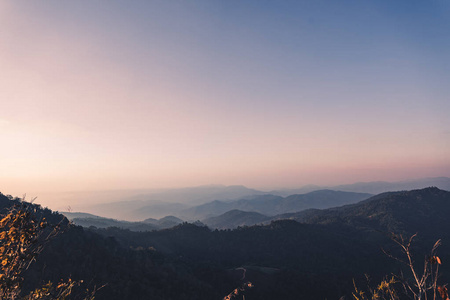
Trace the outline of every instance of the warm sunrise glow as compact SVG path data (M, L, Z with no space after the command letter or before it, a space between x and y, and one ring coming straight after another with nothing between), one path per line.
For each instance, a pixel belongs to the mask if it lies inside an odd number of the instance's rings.
M256 1L132 1L47 1L43 2L5 1L0 6L0 139L0 192L17 195L90 190L177 187L216 183L239 184L267 190L277 187L297 187L307 184L338 184L374 180L393 180L450 175L450 53L450 22L448 1L409 2L405 1L386 1L364 2L306 1L281 4Z

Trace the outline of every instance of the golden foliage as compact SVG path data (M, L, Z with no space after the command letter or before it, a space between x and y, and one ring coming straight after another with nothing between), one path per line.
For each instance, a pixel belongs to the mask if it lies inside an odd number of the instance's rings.
M63 231L59 224L50 226L44 218L37 220L32 212L33 206L25 202L21 202L21 204L17 205L8 211L8 212L0 221L0 299L18 299L21 297L25 300L64 300L72 293L72 289L82 282L69 280L66 282L62 282L55 286L50 281L46 284L25 296L21 296L21 289L23 280L23 273L31 264L42 250L45 244L58 234ZM94 299L92 295L85 299Z
M394 286L397 282L393 276L391 279L386 279L382 281L374 290L369 287L369 292L367 297L366 293L361 290L359 290L354 281L354 287L355 291L352 295L355 300L395 300L399 299L396 290Z
M65 300L69 298L72 293L73 288L80 285L82 281L73 281L70 279L66 282L61 282L55 286L53 283L49 282L43 285L41 288L37 289L24 297L24 300ZM85 300L92 300L94 299L93 295L85 298Z
M228 295L223 298L223 300L227 300L236 299L239 294L240 294L246 290L246 289L254 287L252 286L254 285L250 282L245 282L247 283L243 283L241 287L235 289Z
M438 291L441 298L441 299L445 300L449 300L448 291L446 286L438 286Z

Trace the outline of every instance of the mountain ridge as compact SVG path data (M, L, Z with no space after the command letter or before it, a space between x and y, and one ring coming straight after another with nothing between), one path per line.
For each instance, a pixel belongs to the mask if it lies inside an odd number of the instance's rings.
M232 271L247 266L246 279L256 286L248 293L248 299L338 299L345 295L350 297L355 285L362 286L367 283L365 274L369 274L374 282L379 282L387 274L398 274L404 270L398 262L386 256L379 248L384 249L395 256L401 255L400 249L389 238L390 231L403 234L407 237L418 232L413 249L418 265L437 239L442 239L442 246L437 250L443 263L440 267L442 275L439 279L442 283L449 282L450 266L450 232L450 192L433 187L425 189L383 193L357 203L323 210L315 209L292 214L292 219L273 220L267 225L242 226L232 230L211 230L206 227L183 223L171 228L157 231L138 232L117 228L84 228L73 226L49 243L27 274L26 284L36 282L36 277L54 282L69 276L75 280L83 279L94 284L109 284L97 293L96 299L146 299L151 295L153 299L219 299L240 284L241 277L235 279ZM37 211L58 222L63 216L33 205ZM19 203L0 196L0 204L10 206ZM245 215L245 212L234 211L233 213Z
M203 219L214 217L235 209L249 212L256 212L265 215L271 216L283 213L295 212L311 208L327 208L357 202L368 198L374 195L368 194L326 190L321 190L304 194L292 195L284 197L267 194L268 195L255 196L229 202L225 202L216 200L202 205L189 208L180 212L179 215L182 219L188 220Z

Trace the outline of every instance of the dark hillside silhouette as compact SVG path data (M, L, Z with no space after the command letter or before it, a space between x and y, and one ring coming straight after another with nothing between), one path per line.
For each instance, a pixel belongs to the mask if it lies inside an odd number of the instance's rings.
M76 280L84 280L90 286L108 284L98 292L97 299L220 299L242 283L242 269L246 269L245 280L253 283L254 287L246 293L246 299L337 299L345 295L350 296L353 289L353 278L360 287L365 284L365 274L369 274L374 282L379 282L386 274L397 273L404 269L398 262L386 256L380 248L394 255L399 254L398 250L389 238L388 231L395 230L405 234L418 231L417 241L412 250L415 256L420 261L437 239L442 238L442 247L437 251L443 262L440 280L444 283L448 282L449 266L446 262L450 261L448 246L450 239L449 233L450 193L436 188L380 194L360 203L326 210L311 210L289 216L294 220L279 220L263 226L245 226L232 230L212 230L204 226L184 223L169 229L150 232L136 232L115 228L86 230L75 225L51 242L27 273L26 288L30 289L44 280L54 280L70 276ZM0 202L3 207L10 205L13 201L1 195ZM39 207L39 213L51 214L54 218L61 216Z

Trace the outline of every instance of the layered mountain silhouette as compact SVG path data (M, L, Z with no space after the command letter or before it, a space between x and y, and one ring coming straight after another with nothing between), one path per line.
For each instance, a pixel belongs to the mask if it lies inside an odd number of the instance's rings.
M328 186L309 185L296 189L288 189L276 190L269 192L270 194L284 196L295 194L302 194L318 190L325 189L340 191L363 193L378 194L391 191L411 190L424 188L434 186L444 190L450 190L450 178L446 177L432 177L428 178L424 178L393 182L380 181L366 182L359 182L351 184Z
M197 205L215 200L233 200L242 198L248 196L265 194L264 192L239 186L208 185L204 186L176 189L160 190L152 192L140 193L132 196L128 196L121 201L109 202L99 204L89 207L89 211L99 215L120 219L138 221L149 218L160 218L169 215L178 215L179 212L192 206Z
M136 232L115 227L83 229L79 227L71 227L48 245L27 273L25 282L29 290L40 280L54 281L70 276L75 280L81 279L93 285L108 285L97 293L96 299L210 299L220 299L242 283L242 269L246 269L245 280L253 282L254 286L246 295L246 299L338 299L343 296L350 298L354 288L353 281L358 287L367 285L365 274L369 274L375 284L391 273L409 275L399 262L388 257L382 252L381 248L395 256L402 256L396 244L389 239L391 232L408 236L417 233L412 250L418 268L436 240L442 238L442 246L437 250L442 263L438 285L448 283L450 279L450 235L448 231L450 210L450 192L431 187L418 190L383 193L357 203L335 208L305 210L301 212L273 216L267 225L241 226L234 230L212 230L207 227L184 223L171 228L156 231ZM224 214L234 220L265 217L260 215L235 210ZM61 222L62 216L45 209L35 206L34 210L55 222ZM0 195L1 211L17 202ZM160 221L177 221L173 216ZM146 220L151 224L154 220Z
M306 209L315 208L325 208L334 207L357 202L369 198L372 194L344 192L328 190L321 190L305 194L284 197L271 195L265 195L249 197L234 201L215 201L184 210L179 213L181 217L186 220L205 219L217 216L231 210L238 210L250 212L256 212L264 215L271 216L284 213L301 211Z
M398 197L408 192L395 192L383 193L373 197L369 194L325 190L321 190L299 195L292 195L285 197L270 195L249 196L243 199L231 201L215 201L183 210L179 213L182 217L169 216L159 219L149 218L143 221L137 222L120 221L115 219L105 218L89 214L77 213L63 213L76 224L86 227L93 226L100 228L115 227L127 229L134 231L142 231L155 230L173 227L187 220L199 220L211 228L216 229L233 229L239 226L249 226L259 224L267 224L274 220L290 219L305 223L318 223L331 222L338 219L349 219L345 216L341 216L344 211L354 215L354 210L366 211L366 205L380 198ZM384 211L383 213L373 213L365 219L372 222L388 213ZM388 215L382 223L394 226ZM397 227L382 227L386 229L396 231L401 229L399 224ZM403 210L407 212L408 208L406 204ZM325 210L318 209L334 208ZM359 219L363 218L360 214ZM356 204L348 206L343 205Z
M295 220L302 223L317 224L323 224L344 223L357 228L373 228L386 231L411 234L416 232L424 235L438 237L432 232L439 232L443 234L444 228L450 228L450 192L438 189L434 187L418 190L383 193L372 197L356 204L323 210L307 210L292 214L285 214L276 216L276 219L288 219Z
M392 231L407 237L418 232L413 249L420 269L420 261L429 250L437 239L442 239L443 245L440 250L440 256L443 261L450 261L449 249L450 239L449 229L450 201L450 192L431 187L419 190L384 193L355 204L321 210L315 209L273 217L278 219L266 225L250 226L242 226L235 230L219 230L211 231L207 228L186 224L182 224L170 229L145 233L99 230L98 233L108 236L113 235L119 242L128 247L153 247L157 251L209 265L220 265L226 268L248 266L247 279L259 287L250 293L254 299L320 299L324 298L337 299L344 295L351 295L354 279L357 284L366 284L364 274L369 274L375 283L386 274L403 272L408 277L407 271L395 260L389 258L381 250L382 248L396 256L402 255L397 246L389 238ZM233 210L217 218L207 219L216 227L223 227L222 222L227 216L232 220L224 220L228 227L231 221L252 217L264 219L263 215ZM440 279L444 284L448 280L445 276L450 269L448 265L442 265L443 275ZM268 267L272 272L266 272Z
M391 191L419 189L431 186L435 186L444 190L450 190L450 177L436 177L397 182L363 182L346 185L330 186L307 185L297 189L285 189L269 191L264 191L247 188L243 186L233 186L211 185L187 188L159 190L100 191L94 192L72 193L63 197L74 202L80 201L92 203L102 203L84 207L81 211L83 211L110 218L132 221L139 221L149 218L154 218L158 219L168 215L173 215L185 219L201 219L219 215L233 209L249 210L243 207L228 207L224 210L220 210L211 214L205 214L201 212L195 213L191 208L215 201L228 202L244 199L248 199L266 195L270 197L285 197L298 194L303 194L326 189L336 191L340 191L371 194L376 194ZM264 214L268 212L252 210ZM283 213L282 210L276 213Z
M248 226L262 223L271 219L267 216L272 216L283 213L296 212L312 208L325 208L339 206L346 204L358 202L371 196L370 194L356 193L326 190L322 190L300 195L292 195L287 197L283 197L271 195L250 196L243 199L231 201L215 201L183 210L177 214L182 217L168 216L160 219L148 218L144 221L136 222L120 221L115 219L96 216L91 214L62 212L62 213L76 224L85 227L93 226L99 228L115 227L137 231L148 231L173 227L183 222L183 220L189 220L192 222L199 220L212 228L229 229L235 228L239 226ZM150 209L150 207L145 207L141 213L145 214L146 209Z

